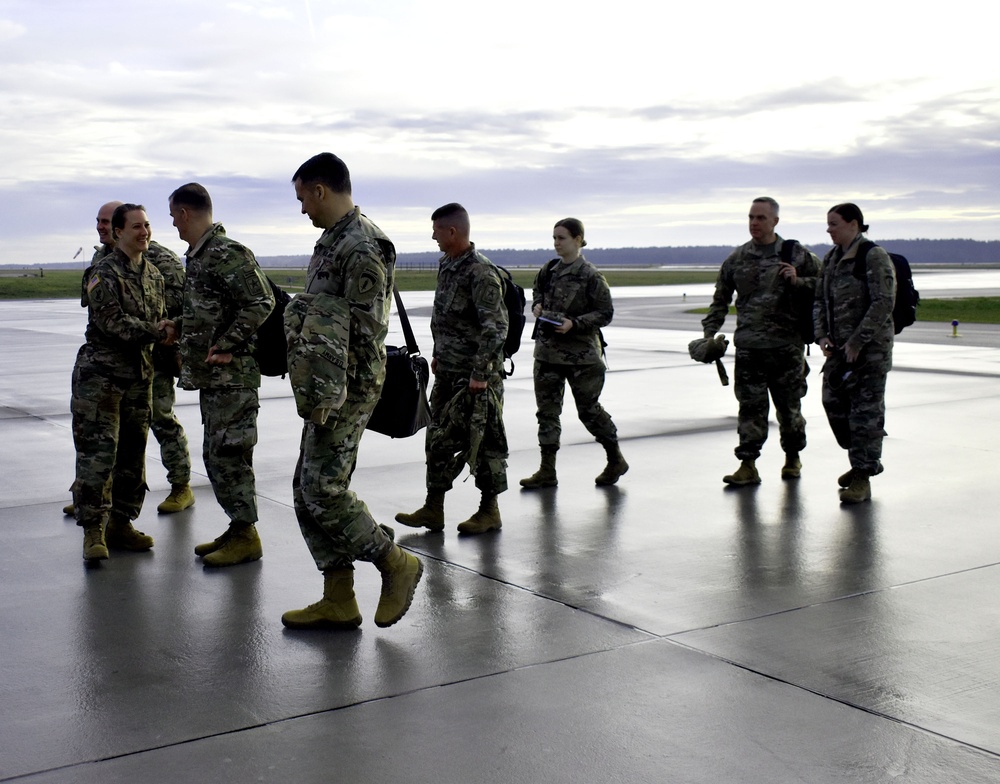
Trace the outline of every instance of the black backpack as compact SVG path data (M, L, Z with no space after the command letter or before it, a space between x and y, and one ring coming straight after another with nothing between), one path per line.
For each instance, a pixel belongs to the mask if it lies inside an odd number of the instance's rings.
M514 371L513 355L519 350L526 319L525 312L526 300L524 289L514 281L509 271L503 267L495 264L498 270L502 286L502 295L508 318L508 329L503 348L504 360L510 360L510 371L503 370L504 378L512 375Z
M274 309L256 331L253 355L259 365L262 375L283 377L288 372L287 357L287 342L284 330L283 318L286 307L291 299L290 295L268 278L275 301Z
M793 286L790 292L792 309L795 319L797 330L807 348L815 341L813 310L815 295L814 289L803 286ZM781 260L792 265L792 256L799 243L793 239L784 239L780 254Z
M907 259L899 254L888 252L889 256L895 269L896 281L896 293L892 316L895 334L899 334L904 328L913 324L916 319L916 309L920 299L919 294L914 285L910 265ZM865 262L868 252L878 245L870 240L860 244L857 254L853 276L860 280L866 280Z

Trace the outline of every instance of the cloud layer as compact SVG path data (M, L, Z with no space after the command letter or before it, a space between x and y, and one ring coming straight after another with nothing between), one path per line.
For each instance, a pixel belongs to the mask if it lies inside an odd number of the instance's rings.
M81 244L97 241L92 222L98 205L112 198L145 202L159 239L182 251L166 213L166 194L185 181L200 180L213 192L218 219L261 255L307 253L316 233L298 210L288 178L302 160L323 149L339 153L352 169L356 200L406 251L431 250L428 213L443 202L460 200L472 211L477 242L490 247L546 246L553 221L571 214L584 219L594 246L728 244L744 241L748 199L766 192L782 202L782 229L804 241L823 240L825 210L846 199L862 204L875 237L1000 238L1000 72L985 25L969 24L972 3L951 3L948 18L916 19L898 3L868 3L866 26L825 6L779 2L760 8L722 1L680 10L624 0L614 5L510 2L496 9L443 0L357 4L338 2L176 2L128 8L100 2L0 2L0 136L7 159L0 176L2 263L65 262Z

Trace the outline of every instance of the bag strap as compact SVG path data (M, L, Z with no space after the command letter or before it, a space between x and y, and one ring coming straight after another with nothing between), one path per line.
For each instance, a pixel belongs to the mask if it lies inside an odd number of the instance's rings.
M408 352L412 355L419 355L419 349L397 286L394 280L393 289L394 298L397 306L397 310L401 323Z
M797 240L793 239L784 239L783 242L780 255L781 260L792 265L792 259L796 246L799 244Z

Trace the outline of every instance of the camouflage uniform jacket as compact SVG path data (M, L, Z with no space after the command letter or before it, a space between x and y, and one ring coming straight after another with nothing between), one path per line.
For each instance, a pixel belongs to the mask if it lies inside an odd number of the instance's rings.
M148 251L144 255L160 272L163 277L166 291L166 310L169 318L180 316L183 299L184 268L180 260L174 252L157 242L150 240ZM100 245L95 247L95 251L90 264L85 270L82 277L81 306L88 307L87 287L90 275L98 261L107 256L114 250L114 246Z
M300 414L307 418L316 406L340 407L346 397L349 377L356 382L351 388L364 395L373 393L372 387L381 387L386 359L385 340L387 334L394 275L395 249L388 237L356 208L322 234L316 245L308 268L304 291L285 310L285 329L290 348L289 374Z
M868 238L861 233L845 252L837 245L825 256L823 273L817 288L817 297L814 309L814 322L817 341L826 336L839 348L849 343L859 350L869 348L879 351L891 350L894 339L894 327L892 318L896 289L895 269L887 252L879 246L872 247L864 261L862 278L855 275L857 263L856 255L859 245Z
M103 244L94 246L94 253L89 265L82 274L81 283L81 307L88 307L89 303L88 296L88 284L90 276L94 268L99 261L109 255L115 248L111 245Z
M797 323L797 314L792 301L792 286L779 272L783 240L779 235L773 245L759 246L751 241L736 249L723 263L718 276L714 295L708 313L702 321L705 337L713 337L723 325L732 297L736 293L737 323L732 342L738 347L757 349L795 345L800 347L804 345ZM818 257L799 243L792 256L792 263L797 272L796 287L815 288L820 271L820 263Z
M573 321L573 327L567 334L558 334L553 329L540 325L537 333L534 354L536 360L554 364L594 364L602 361L600 329L610 323L614 312L610 290L604 277L598 269L582 256L567 265L557 258L546 264L536 275L533 286L532 308L540 304L543 312L557 314Z
M97 263L89 276L88 289L89 313L85 335L86 341L78 359L101 375L121 381L130 382L150 379L152 375L152 346L161 336L156 323L165 316L165 298L163 278L157 270L143 259L137 267L122 251L116 249Z
M181 334L180 345L182 364L179 386L185 389L256 388L260 387L260 369L252 353L252 336L274 307L274 298L269 285L252 252L241 244L228 238L221 223L217 223L188 251L182 315L176 322ZM213 344L222 352L233 352L233 361L226 365L210 366L205 360Z
M467 374L478 381L486 381L501 373L503 364L503 345L507 335L508 319L502 296L502 284L496 267L470 243L469 249L456 259L444 255L440 260L431 321L433 352L439 370L448 373Z

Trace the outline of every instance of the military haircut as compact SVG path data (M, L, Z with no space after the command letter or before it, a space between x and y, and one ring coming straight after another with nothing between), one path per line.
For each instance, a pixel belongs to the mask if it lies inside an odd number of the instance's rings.
M328 152L323 152L312 157L302 164L296 171L291 180L294 184L298 179L304 185L322 184L335 193L351 195L352 187L349 170L345 163L337 156Z
M775 216L779 215L779 205L777 201L771 197L767 196L761 196L753 199L753 203L761 203L768 204L773 210Z
M111 220L112 235L116 237L116 230L124 229L127 214L132 211L147 211L143 205L131 203L123 203L114 209Z
M206 188L198 183L188 183L177 188L169 197L169 203L174 206L183 207L195 212L211 214L213 209L211 198Z
M459 232L467 235L471 228L471 223L468 211L460 203L454 202L441 206L432 213L431 220L449 226L456 228Z

